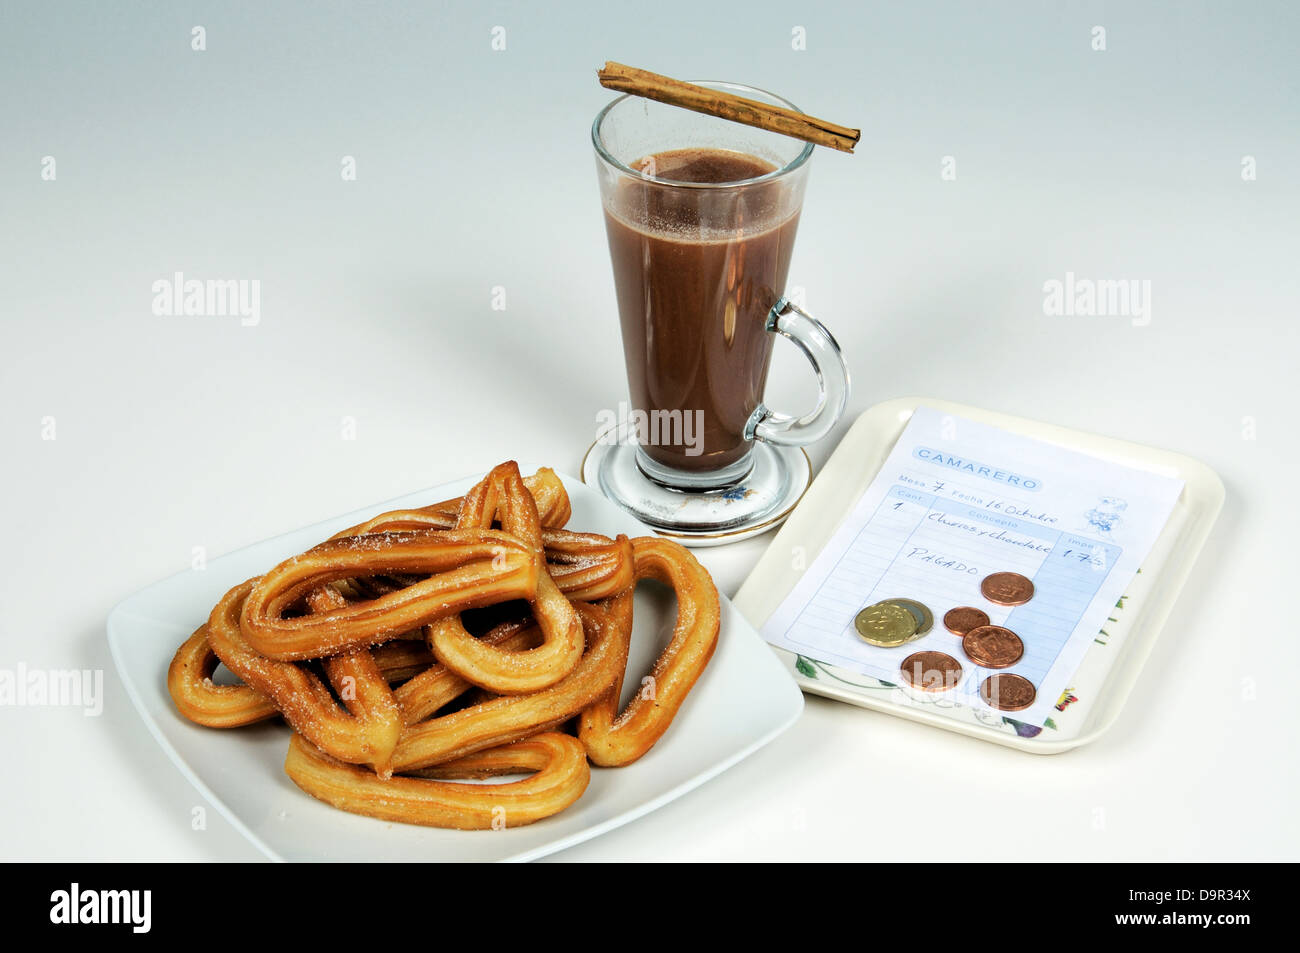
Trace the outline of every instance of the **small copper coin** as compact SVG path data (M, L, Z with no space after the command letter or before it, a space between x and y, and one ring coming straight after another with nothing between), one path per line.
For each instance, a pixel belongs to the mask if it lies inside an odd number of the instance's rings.
M935 651L920 651L909 656L901 663L900 670L904 678L912 687L929 692L944 692L956 687L960 680L963 671L960 663L950 655Z
M1015 606L1025 604L1033 598L1035 590L1033 583L1027 578L1017 573L1009 572L997 572L984 578L980 585L982 595L991 602L1002 605Z
M981 684L980 695L987 705L1006 711L1016 711L1031 707L1036 697L1036 690L1028 680L1018 675L1005 673L990 676Z
M987 625L970 630L963 638L962 645L964 651L971 660L982 667L997 669L1010 667L1023 657L1024 647L1023 642L1016 633L1004 627L995 625Z
M990 619L987 613L979 609L969 606L964 607L957 607L948 611L943 618L944 625L951 633L962 636L973 629L989 625Z

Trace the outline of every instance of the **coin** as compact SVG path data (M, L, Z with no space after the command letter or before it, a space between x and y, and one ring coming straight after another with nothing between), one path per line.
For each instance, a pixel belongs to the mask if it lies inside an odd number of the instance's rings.
M980 695L986 704L1004 711L1016 711L1031 707L1036 697L1036 690L1028 680L1019 675L1004 673L990 676L981 684Z
M972 661L985 668L1006 668L1016 663L1023 656L1024 646L1022 640L1012 630L996 625L986 625L971 630L964 635L962 643L963 650Z
M913 638L918 638L929 632L933 626L933 616L929 608L923 604L914 600L905 598L890 598L882 602L899 605L908 610L916 618L917 628Z
M956 687L962 675L962 666L957 660L945 653L934 651L923 651L914 653L906 658L900 667L903 677L912 687L929 692L942 692Z
M972 629L988 625L990 621L989 615L981 610L973 607L964 606L954 608L948 611L943 618L943 622L948 631L959 636L963 636Z
M982 595L990 601L1001 605L1016 606L1026 603L1033 598L1035 590L1033 583L1023 575L1011 572L996 572L984 578L980 586Z
M870 644L882 647L895 647L908 641L916 632L917 622L912 612L902 606L891 603L877 603L861 610L855 618L854 623L859 636Z

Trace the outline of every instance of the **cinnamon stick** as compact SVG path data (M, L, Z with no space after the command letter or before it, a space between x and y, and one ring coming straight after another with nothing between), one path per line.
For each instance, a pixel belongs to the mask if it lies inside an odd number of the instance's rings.
M599 83L606 88L630 94L796 138L851 154L860 137L860 130L837 125L802 113L692 84L647 71L609 61L598 72Z

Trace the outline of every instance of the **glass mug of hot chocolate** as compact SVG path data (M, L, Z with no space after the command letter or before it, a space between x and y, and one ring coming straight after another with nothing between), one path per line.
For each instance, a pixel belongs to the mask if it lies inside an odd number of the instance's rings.
M779 523L794 507L812 476L803 446L823 438L842 414L849 391L849 373L836 341L823 325L786 297L786 283L813 146L789 137L634 96L622 96L600 111L592 130L631 398L617 413L603 412L605 426L583 463L583 478L644 522L689 544L706 545L754 535ZM762 401L775 337L785 337L799 347L811 363L819 385L818 406L801 417L774 412ZM793 105L765 91L729 83L699 83L706 87L794 110Z

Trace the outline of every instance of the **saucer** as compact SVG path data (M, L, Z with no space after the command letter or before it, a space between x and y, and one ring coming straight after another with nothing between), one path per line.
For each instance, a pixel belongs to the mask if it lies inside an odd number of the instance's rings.
M582 463L580 478L612 502L660 534L690 547L709 547L746 539L779 526L791 514L812 480L811 462L803 449L755 442L751 456L754 464L749 474L732 485L710 490L682 490L668 487L645 476L637 462L637 447L627 422L601 434L587 451Z

